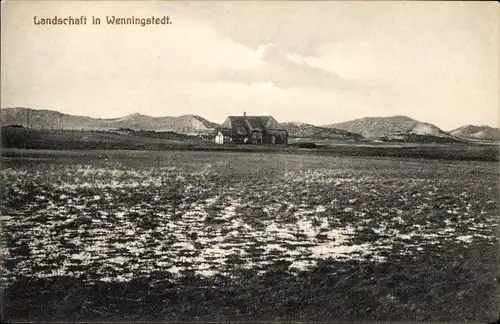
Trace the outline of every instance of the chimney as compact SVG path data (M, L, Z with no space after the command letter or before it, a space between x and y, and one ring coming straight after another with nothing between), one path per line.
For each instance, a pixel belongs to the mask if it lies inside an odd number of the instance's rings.
M243 116L246 116L246 110L243 114Z

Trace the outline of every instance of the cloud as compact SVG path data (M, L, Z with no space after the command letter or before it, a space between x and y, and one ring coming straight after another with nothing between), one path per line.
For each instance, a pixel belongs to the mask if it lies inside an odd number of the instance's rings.
M201 95L190 89L193 82L218 82L220 73L234 70L243 71L259 69L263 63L254 50L220 34L208 25L190 18L186 15L178 14L172 26L161 28L143 28L135 26L125 26L118 28L108 26L73 28L43 28L27 25L22 28L2 28L2 107L15 106L25 106L55 109L70 113L109 117L114 117L146 109L158 111L157 115L182 114L184 110L191 109L191 102ZM11 22L28 21L36 11L24 13L19 11L20 18ZM221 88L215 91L219 99L224 97L227 89Z
M278 88L287 89L299 87L306 87L337 90L346 89L350 89L361 86L359 82L340 77L332 71L311 65L305 58L298 54L286 52L274 44L260 45L256 50L256 54L263 63L258 69L253 69L244 71L240 70L233 70L222 75L222 79L250 84L260 82L269 82L273 84Z
M499 65L498 18L493 4L473 3L435 3L430 15L428 5L401 3L297 2L293 4L278 2L226 2L217 4L206 2L128 2L118 6L110 2L66 2L62 3L12 2L5 7L11 12L2 16L1 77L2 89L1 106L30 106L98 117L115 117L137 112L159 116L195 113L220 122L228 115L244 111L257 114L273 114L279 121L292 120L321 124L374 115L409 115L415 118L438 123L443 128L453 128L465 123L498 123L498 69ZM171 26L144 28L134 26L90 26L79 28L33 27L32 16L71 15L75 12L102 17L111 14L126 16L170 15L175 21Z

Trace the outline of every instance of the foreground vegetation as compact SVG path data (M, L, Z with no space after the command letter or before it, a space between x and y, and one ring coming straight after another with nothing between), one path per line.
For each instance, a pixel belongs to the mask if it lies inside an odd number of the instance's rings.
M498 169L496 163L384 158L340 157L313 155L179 151L45 151L17 150L2 158L2 226L6 243L4 278L4 317L9 320L135 320L186 321L285 320L320 321L330 320L491 321L497 318L500 303L499 284L500 253L498 235Z

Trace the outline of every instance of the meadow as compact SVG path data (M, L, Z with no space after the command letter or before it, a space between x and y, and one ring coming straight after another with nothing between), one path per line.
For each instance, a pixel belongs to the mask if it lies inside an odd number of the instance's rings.
M83 151L15 150L3 156L1 170L2 192L1 216L4 266L2 270L4 318L11 320L124 320L199 321L277 320L326 321L336 320L403 321L490 321L497 319L500 308L500 254L498 234L499 208L498 162L384 157L367 157L249 152L160 151Z

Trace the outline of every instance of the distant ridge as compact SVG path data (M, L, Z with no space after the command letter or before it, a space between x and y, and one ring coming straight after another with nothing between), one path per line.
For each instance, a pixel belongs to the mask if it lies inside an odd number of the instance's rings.
M365 137L370 139L399 140L424 139L424 137L446 141L460 141L451 135L432 124L421 122L406 116L394 116L390 117L366 117L345 122L323 126L325 127L342 129L351 132L360 134Z
M474 140L500 141L500 128L496 128L485 125L480 126L470 125L466 125L450 131L449 132L450 134L458 137Z
M114 129L127 128L135 130L154 131L170 131L183 134L210 134L218 125L196 115L184 115L176 117L153 117L137 113L132 114L119 118L105 119L71 115L52 110L45 110L25 108L17 107L19 108L2 108L0 111L0 119L2 126L15 124L26 126L28 111L30 128L61 129L108 130Z
M291 138L337 140L370 140L412 142L445 143L493 141L500 141L500 129L488 126L480 126L468 125L446 132L432 124L419 121L406 116L394 116L390 117L366 117L340 123L322 126L318 126L299 122L285 122L280 124L288 131ZM138 113L134 113L122 117L105 119L66 114L53 110L18 107L16 108L1 108L0 113L0 126L15 125L26 126L29 120L29 127L34 129L77 130L109 130L128 129L136 131L172 132L189 135L212 135L219 125L197 115L189 114L178 116L153 117Z
M305 123L295 122L285 122L280 124L288 131L290 137L301 138L329 139L346 139L359 140L364 138L360 135L359 134L336 128L332 128L320 127Z

